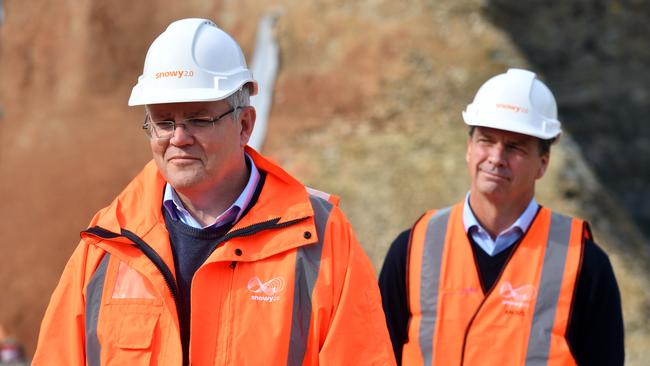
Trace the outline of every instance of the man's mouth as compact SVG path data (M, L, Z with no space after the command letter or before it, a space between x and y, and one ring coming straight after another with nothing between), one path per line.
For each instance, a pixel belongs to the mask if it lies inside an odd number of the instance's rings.
M490 178L500 180L510 181L510 177L507 175L500 173L496 171L488 170L479 167L479 170Z
M199 159L192 156L174 156L170 158L169 157L168 162L178 164L190 163L196 161L200 160Z

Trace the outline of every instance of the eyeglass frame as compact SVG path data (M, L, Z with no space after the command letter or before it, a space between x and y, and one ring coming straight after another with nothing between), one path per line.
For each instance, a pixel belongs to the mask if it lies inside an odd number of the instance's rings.
M218 116L211 119L202 119L195 117L183 119L180 124L172 119L170 120L152 121L150 114L146 112L142 127L146 134L150 138L155 138L161 140L171 139L173 136L177 127L181 126L188 132L188 121L197 120L207 125L202 126L190 123L191 128L189 129L194 131L209 127L214 128L215 124L232 113L244 108L246 107L241 106L237 107L234 107ZM171 127L169 136L160 137L155 126L161 123L166 123Z

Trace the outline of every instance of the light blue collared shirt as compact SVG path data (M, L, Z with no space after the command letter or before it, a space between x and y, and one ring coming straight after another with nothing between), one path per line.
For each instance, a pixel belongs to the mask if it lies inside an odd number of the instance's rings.
M260 179L260 174L253 161L247 153L245 157L250 165L250 175L247 184L239 196L230 207L216 218L214 222L206 226L202 226L190 213L184 206L178 195L171 185L167 182L164 192L163 201L163 205L167 211L174 220L179 220L189 226L196 228L204 229L212 227L218 227L238 221L250 202Z
M473 213L469 204L469 192L466 196L463 211L463 221L465 230L472 238L488 255L493 256L503 251L515 243L528 229L538 210L539 206L534 197L519 218L508 228L503 231L493 240L490 235L480 224Z

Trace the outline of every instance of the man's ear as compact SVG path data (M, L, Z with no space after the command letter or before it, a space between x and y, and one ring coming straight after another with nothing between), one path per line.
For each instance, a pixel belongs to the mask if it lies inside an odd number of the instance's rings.
M239 119L241 124L240 139L240 143L242 147L246 146L252 134L254 127L256 119L256 112L255 108L251 106L247 106L241 110Z
M550 161L550 152L540 156L541 162L541 163L536 176L537 179L541 179L544 175Z

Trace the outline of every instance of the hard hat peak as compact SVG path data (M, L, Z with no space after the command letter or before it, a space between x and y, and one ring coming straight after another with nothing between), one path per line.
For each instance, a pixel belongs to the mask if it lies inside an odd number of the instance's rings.
M512 75L516 77L523 77L528 76L532 78L536 78L536 74L533 72L525 69L517 68L509 68L506 73L508 75Z
M473 101L462 114L465 123L474 126L483 126L525 134L544 139L550 139L558 136L561 132L560 123L557 119L557 107L554 96L545 84L537 79L536 73L526 70L513 68L502 74L497 75L491 78L480 87Z
M251 96L257 93L257 83L247 65L242 50L234 39L208 19L190 18L178 20L172 23L153 41L146 55L143 73L139 78L129 100L129 105L135 105L199 101L213 101L225 99L247 84L251 84Z
M181 27L185 26L189 24L194 24L199 25L204 24L216 27L219 27L214 22L208 19L200 18L183 18L185 19L181 19L171 22L167 28L168 29L172 27Z

